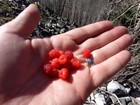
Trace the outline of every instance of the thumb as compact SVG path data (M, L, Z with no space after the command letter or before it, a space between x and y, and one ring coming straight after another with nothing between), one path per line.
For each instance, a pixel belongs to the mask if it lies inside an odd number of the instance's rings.
M28 34L31 34L37 25L40 19L40 14L38 8L35 4L30 4L25 10L18 15L15 19L4 25L5 28L6 26L6 29L8 32L16 34L21 36L22 37L26 38L26 37L30 35Z

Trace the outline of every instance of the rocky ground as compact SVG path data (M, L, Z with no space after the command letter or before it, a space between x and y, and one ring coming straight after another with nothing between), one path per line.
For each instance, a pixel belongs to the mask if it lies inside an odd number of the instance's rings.
M132 98L132 93L137 91L140 97L140 95L139 90L140 92L140 1L138 0L109 0L109 7L110 11L108 11L108 15L102 18L107 19L112 21L117 25L122 25L126 26L129 30L130 34L133 36L134 40L133 44L128 49L132 54L133 55L132 59L125 68L112 79L112 80L117 81L119 85L116 86L120 87L124 87L123 91L125 94L125 98L127 99ZM74 28L78 27L75 23L71 23L66 19L68 18L61 18L50 9L41 5L40 3L36 2L36 3L39 7L41 12L42 18L39 24L32 34L31 34L29 38L31 38L29 39L41 37L39 38L48 37L58 34L63 33ZM0 0L0 25L1 25L13 19L31 3L31 0ZM96 91L92 93L86 102L89 105L94 105L96 93L99 93L105 96L108 94L112 94L112 92L110 93L107 88L108 84L107 82L103 87L100 88ZM140 105L140 104L132 102L130 104L128 103L124 103L122 104L118 102L117 102L113 104L107 104L110 105ZM132 90L127 93L124 91L129 88ZM116 97L120 98L120 95ZM102 105L107 105L105 104L99 104ZM118 90L122 90L122 88ZM133 96L133 98L137 98L135 97ZM119 10L116 9L119 8Z
M53 11L46 7L44 7L37 2L34 2L39 6L40 10L41 14L42 14L42 18L39 24L32 34L31 34L29 38L37 38L37 37L41 38L46 37L50 37L50 36L58 34L63 33L76 27L77 26L73 23L71 23L65 18L63 18L63 19L55 14ZM31 3L30 0L6 0L4 1L0 1L0 25L4 24L4 23L9 21L13 19L15 17L22 11Z

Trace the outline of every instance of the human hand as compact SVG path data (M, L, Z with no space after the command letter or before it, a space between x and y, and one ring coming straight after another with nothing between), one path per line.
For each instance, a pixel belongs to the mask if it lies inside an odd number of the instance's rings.
M53 36L49 38L28 40L27 38L34 29L38 23L40 19L40 15L38 10L36 6L32 4L26 9L16 18L12 21L7 23L0 27L0 74L0 104L9 105L29 105L27 104L34 105L81 105L86 99L91 92L109 79L125 66L129 61L131 57L130 53L125 50L132 42L132 39L128 32L126 28L121 26L115 27L112 23L108 21L104 21L95 23L79 28L73 30L60 35ZM90 49L93 54L95 65L89 68L85 63L81 64L84 66L81 69L72 74L72 76L66 81L59 79L53 79L48 77L42 72L42 68L43 62L48 60L46 55L53 48L61 50L72 50L76 57L81 58L81 55L84 49Z

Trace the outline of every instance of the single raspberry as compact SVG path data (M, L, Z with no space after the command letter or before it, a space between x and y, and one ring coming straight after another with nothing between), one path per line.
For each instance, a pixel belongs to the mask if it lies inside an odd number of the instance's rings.
M81 61L80 60L76 58L72 58L71 60L71 64L74 69L80 69L81 65Z
M68 59L72 59L73 57L73 53L71 51L67 51L66 50L65 55L67 55Z
M67 68L61 68L63 69L59 70L59 76L58 74L59 78L64 79L64 80L68 78L69 74L69 72Z
M48 64L44 65L44 70L46 74L50 77L58 77L58 70L54 68L53 67L51 64Z
M60 51L56 49L52 49L49 53L49 57L52 58L57 58L61 55Z
M68 60L67 55L63 54L58 58L58 62L61 64L65 64Z
M83 54L84 58L90 58L91 56L91 50L87 49L83 51Z
M50 64L46 64L45 66L44 64L44 71L46 74L50 74L53 68L54 67Z
M58 72L59 74L58 69L53 68L50 74L48 75L51 77L58 77Z
M50 61L51 65L55 68L59 68L61 66L59 62L58 58L55 58Z

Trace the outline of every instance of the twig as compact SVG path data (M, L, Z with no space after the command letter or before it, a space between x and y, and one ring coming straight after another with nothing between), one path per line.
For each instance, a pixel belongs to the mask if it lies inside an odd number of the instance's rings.
M99 88L99 90L104 92L115 97L120 105L123 105L120 101L118 97L113 93L103 90Z

